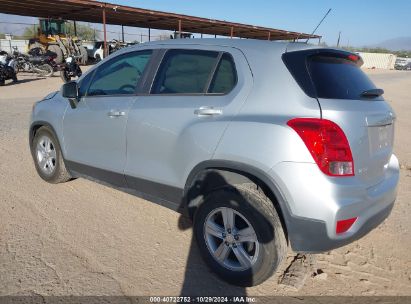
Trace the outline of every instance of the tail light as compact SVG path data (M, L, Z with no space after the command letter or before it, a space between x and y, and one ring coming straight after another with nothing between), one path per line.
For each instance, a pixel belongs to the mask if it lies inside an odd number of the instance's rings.
M330 176L354 176L354 163L350 147L347 139L343 131L338 125L331 121L323 119L311 118L296 118L286 122L290 127L296 131L303 141L310 152L321 171Z

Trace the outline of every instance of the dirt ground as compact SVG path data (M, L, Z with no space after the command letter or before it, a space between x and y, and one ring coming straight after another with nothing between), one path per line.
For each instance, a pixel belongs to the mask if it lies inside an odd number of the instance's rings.
M185 294L214 295L218 294L245 295L289 295L293 296L312 295L411 295L411 229L410 225L411 209L411 103L409 90L411 86L411 72L387 71L367 71L380 88L385 89L385 96L397 113L395 151L402 165L398 199L390 217L380 226L362 239L342 248L316 256L317 262L316 269L321 269L322 274L308 279L300 290L278 283L280 272L260 286L245 289L232 286L221 281L207 269L192 238L192 229L180 230L179 225L180 215L160 206L104 186L82 179L59 185L51 185L42 181L36 174L28 147L29 117L33 103L62 85L60 78L42 79L31 76L20 77L21 83L0 87L0 295L176 295Z

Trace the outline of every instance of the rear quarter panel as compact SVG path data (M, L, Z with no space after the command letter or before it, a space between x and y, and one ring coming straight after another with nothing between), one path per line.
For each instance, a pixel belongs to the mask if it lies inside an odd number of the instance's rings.
M290 74L282 60L281 56L285 49L274 49L272 50L251 48L243 50L250 64L254 80L253 88L245 103L239 113L230 123L222 139L215 152L213 159L226 159L254 166L266 172L278 163L286 161L314 163L314 161L300 137L286 124L289 119L297 117L309 117L320 118L321 113L317 100L306 96Z

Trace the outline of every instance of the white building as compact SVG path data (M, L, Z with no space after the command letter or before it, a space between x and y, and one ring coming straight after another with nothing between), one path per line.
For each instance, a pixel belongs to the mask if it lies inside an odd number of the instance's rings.
M394 69L394 67L396 60L397 56L393 54L385 53L376 53L358 52L358 53L362 58L364 62L363 67L362 65L363 68L376 69Z

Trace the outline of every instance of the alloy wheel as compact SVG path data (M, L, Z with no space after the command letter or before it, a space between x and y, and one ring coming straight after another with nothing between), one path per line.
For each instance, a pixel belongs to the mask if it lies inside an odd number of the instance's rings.
M57 159L57 154L56 149L54 144L50 138L46 136L42 136L39 140L36 147L36 152L37 162L39 167L41 171L48 175L50 175L55 171Z
M234 271L243 271L252 267L257 260L260 249L260 244L254 229L248 220L239 212L233 209L225 207L221 207L210 212L206 218L204 225L204 237L207 247L214 259L224 267Z

